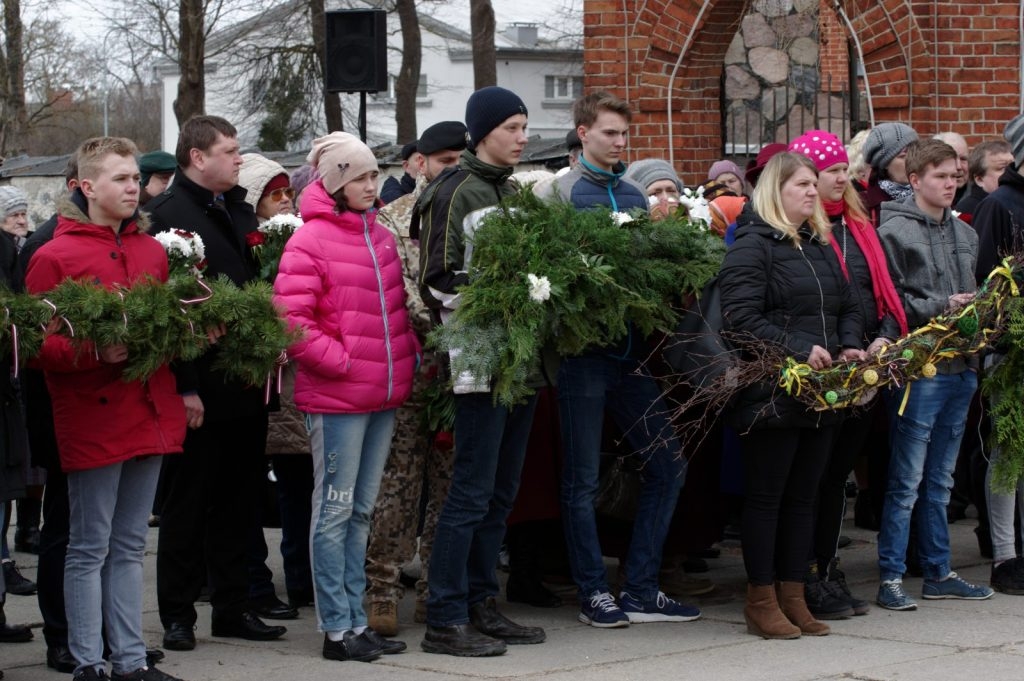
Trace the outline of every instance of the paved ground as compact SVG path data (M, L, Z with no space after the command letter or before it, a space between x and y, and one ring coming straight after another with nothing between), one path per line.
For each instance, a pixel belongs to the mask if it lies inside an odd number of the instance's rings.
M573 606L547 610L505 604L502 609L520 622L544 626L549 636L545 645L513 647L500 658L464 659L426 654L418 650L423 628L412 624L411 599L402 602L404 628L399 637L409 643L410 652L367 664L324 661L319 654L321 639L311 609L304 609L300 619L289 623L285 640L267 644L209 637L209 606L200 606L197 650L186 653L169 652L163 667L173 674L192 681L331 680L362 679L435 681L464 679L544 679L548 681L713 680L830 681L848 678L865 681L1024 680L1024 598L999 594L985 602L921 601L917 612L895 613L875 608L866 616L835 623L830 637L768 642L746 634L742 616L743 571L738 548L727 544L708 575L720 586L700 602L705 618L690 624L639 624L623 630L596 630L577 623ZM36 625L36 639L30 643L0 645L0 668L6 672L6 681L51 681L60 675L46 667L35 597L10 596L7 609L10 621ZM853 545L840 553L854 592L873 601L876 586L875 535L848 525L844 531L855 539ZM977 552L972 519L951 525L955 568L969 580L988 583L989 567ZM147 557L145 629L150 645L159 645L162 633L155 605L155 562L152 550ZM27 576L35 576L34 557L16 554ZM919 594L920 579L907 580L909 594ZM155 546L155 530L149 540Z

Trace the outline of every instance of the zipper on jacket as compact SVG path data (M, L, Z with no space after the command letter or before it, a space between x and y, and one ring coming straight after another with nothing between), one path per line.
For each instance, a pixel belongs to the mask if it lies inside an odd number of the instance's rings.
M378 290L381 306L384 329L384 338L387 357L388 379L387 395L385 403L390 402L393 394L393 380L394 372L387 306L383 280L379 262L372 243L368 221L365 212L361 215L364 226L364 237L374 266L374 270L378 285Z
M823 348L828 352L828 340L827 327L824 309L824 298L822 286L815 269L802 248L799 242L796 245L802 256L812 273L817 285L819 292L819 298L820 302L819 311L822 325L823 337Z

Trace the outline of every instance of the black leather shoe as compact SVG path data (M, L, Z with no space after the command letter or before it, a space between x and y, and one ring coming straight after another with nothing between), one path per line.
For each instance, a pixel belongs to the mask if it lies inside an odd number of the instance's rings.
M297 609L283 602L275 596L272 595L250 603L250 611L262 619L282 620L298 619L299 614Z
M443 627L436 627L428 624L421 648L428 653L444 654L462 657L479 657L503 655L506 651L506 642L502 640L480 633L471 624L462 624Z
M71 653L68 647L64 645L48 646L46 654L46 662L47 666L62 673L72 674L77 666L77 662Z
M169 650L180 651L189 651L194 649L196 645L196 641L194 633L193 626L182 623L173 623L165 629L163 640L163 647Z
M383 654L387 655L403 653L407 648L407 644L401 641L396 640L392 640L385 638L371 628L368 627L359 635L367 638L374 644L381 648Z
M162 662L165 658L165 654L163 650L156 648L146 650L146 666L151 667Z
M33 633L29 627L21 625L10 625L5 623L0 625L0 643L19 643L28 642L33 639Z
M469 613L470 621L479 632L488 636L499 639L510 645L521 644L535 644L544 642L546 638L544 630L538 627L530 627L517 624L498 612L494 597L489 597L484 600L469 606Z
M213 615L211 632L214 637L227 637L258 641L266 641L281 638L288 630L282 626L268 626L258 617L250 611L245 611L238 615L233 617Z
M325 633L322 655L326 659L344 661L354 661L369 662L377 659L383 654L383 650L366 636L349 631L344 634L342 641L331 641Z

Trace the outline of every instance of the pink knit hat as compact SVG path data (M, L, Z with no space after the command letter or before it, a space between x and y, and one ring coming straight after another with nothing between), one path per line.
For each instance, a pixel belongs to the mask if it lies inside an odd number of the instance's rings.
M842 142L837 136L827 131L819 130L810 130L793 140L789 146L788 151L805 155L813 161L819 171L823 171L832 166L841 163L849 163L848 155Z

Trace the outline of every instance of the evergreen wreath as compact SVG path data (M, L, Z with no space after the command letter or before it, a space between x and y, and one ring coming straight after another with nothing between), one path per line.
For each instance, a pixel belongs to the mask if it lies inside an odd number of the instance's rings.
M538 372L543 349L565 356L578 355L589 347L610 345L624 338L632 324L644 335L674 328L683 296L696 292L719 270L725 250L723 242L699 224L679 215L652 222L644 210L614 214L605 209L578 210L566 202L542 202L526 189L507 199L483 220L470 239L472 250L468 284L459 289L460 305L443 325L431 333L429 340L436 348L450 353L452 374L491 377L494 400L511 407L533 392L528 379Z

